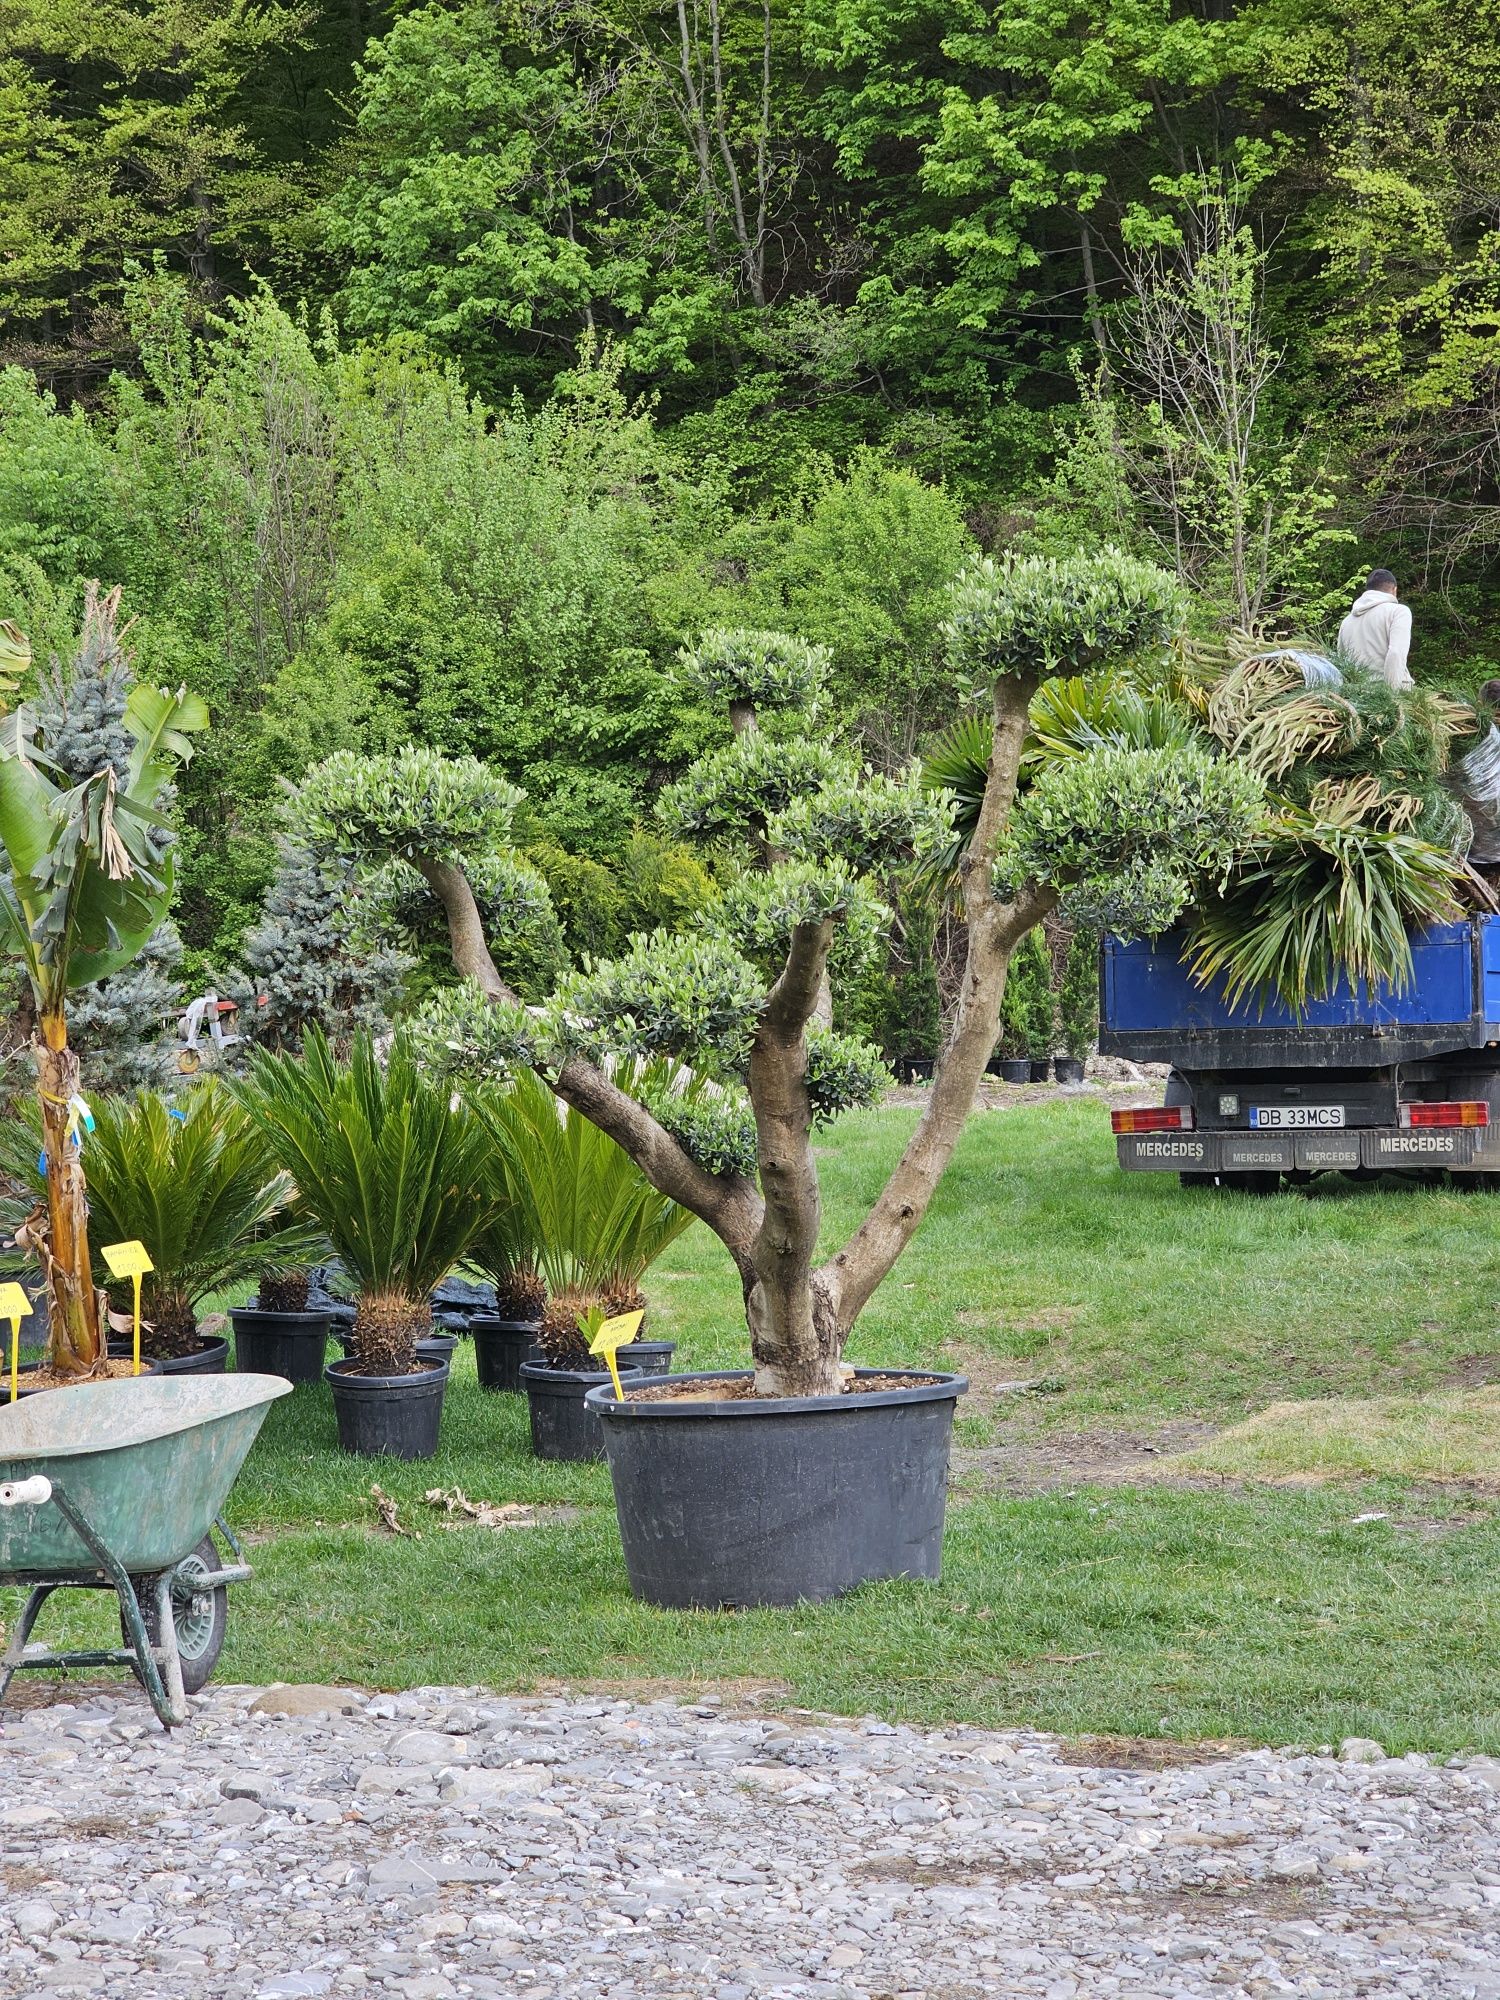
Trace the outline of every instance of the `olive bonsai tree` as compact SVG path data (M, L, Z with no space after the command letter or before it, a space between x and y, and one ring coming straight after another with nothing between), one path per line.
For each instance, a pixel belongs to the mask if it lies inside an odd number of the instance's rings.
M892 778L864 770L811 720L823 699L823 656L787 635L716 632L683 654L684 671L725 702L727 738L667 794L663 812L682 836L740 850L743 870L694 931L637 938L619 959L569 974L543 1009L520 1006L495 962L468 856L495 844L480 801L488 773L446 765L448 811L432 811L437 785L402 787L398 760L329 760L312 786L327 835L407 859L443 901L460 988L436 998L427 1015L431 1044L471 1071L525 1065L626 1150L656 1187L703 1220L719 1236L740 1274L759 1395L833 1394L843 1386L841 1355L860 1313L920 1225L956 1146L996 1036L1008 965L1018 943L1061 899L1082 920L1156 932L1178 915L1203 871L1221 871L1257 825L1260 782L1205 749L1106 746L1041 768L1017 796L1030 699L1045 676L1082 674L1165 647L1182 615L1177 589L1162 570L1108 549L1090 557L976 562L955 582L949 631L952 656L990 716L991 744L983 788L957 842L956 879L966 941L962 977L926 1106L889 1178L850 1237L820 1260L821 1201L812 1134L818 1124L877 1095L888 1077L875 1051L825 1025L828 979L852 944L879 934L887 916L874 887L898 863L938 859L956 843L953 800L924 790L915 770ZM614 1080L620 1059L669 1054L718 1085L711 1095L636 1098Z
M18 1240L39 1258L48 1281L51 1364L62 1375L88 1375L105 1352L89 1248L79 1061L68 1040L68 996L129 966L166 918L172 894L173 856L160 808L176 769L192 755L187 735L206 726L207 710L196 696L132 682L118 618L119 595L89 584L76 657L66 671L55 662L37 696L4 713L7 667L30 662L20 633L8 625L0 658L0 938L26 974L34 1019L33 1043L46 1167L46 1205L22 1227Z

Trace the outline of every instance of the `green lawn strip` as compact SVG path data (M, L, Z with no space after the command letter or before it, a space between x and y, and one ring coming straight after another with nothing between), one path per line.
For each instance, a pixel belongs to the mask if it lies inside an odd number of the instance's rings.
M872 1586L839 1603L784 1612L673 1614L642 1607L628 1593L612 1514L596 1509L564 1525L500 1532L423 1524L419 1541L350 1528L293 1531L255 1545L256 1579L235 1592L221 1680L346 1680L367 1685L471 1684L518 1690L544 1682L758 1681L783 1687L790 1703L842 1713L1095 1733L1314 1745L1352 1734L1374 1736L1394 1751L1500 1750L1500 1514L1487 1508L1457 1526L1384 1520L1352 1525L1358 1513L1402 1503L1399 1488L1347 1491L1117 1489L1024 1500L984 1498L953 1509L943 1583ZM99 1630L110 1621L100 1600L85 1614ZM85 1611L73 1603L67 1622L80 1630Z
M1441 1387L1459 1360L1495 1347L1494 1197L1459 1190L1325 1183L1270 1199L1182 1189L1175 1176L1123 1176L1116 1167L1106 1104L1089 1096L972 1117L922 1230L860 1320L850 1350L855 1360L939 1362L956 1339L972 1351L1028 1361L1029 1372L1062 1376L1067 1391L1047 1403L1044 1420L1060 1428L1188 1414L1228 1423L1275 1399ZM649 1276L654 1333L679 1339L696 1365L730 1365L744 1357L738 1287L727 1259L705 1229L694 1228ZM908 1112L851 1114L823 1155L826 1248L840 1242L882 1180L913 1122Z
M605 1469L539 1464L529 1453L524 1400L481 1392L460 1346L436 1459L413 1465L340 1457L326 1388L306 1387L274 1407L230 1503L232 1520L252 1532L257 1579L238 1593L221 1677L527 1685L542 1680L765 1679L807 1707L1060 1729L1313 1743L1367 1733L1398 1749L1500 1748L1500 1524L1493 1506L1460 1488L1435 1495L1409 1485L1430 1461L1396 1448L1342 1467L1403 1475L1359 1489L1107 1487L1074 1495L960 1497L952 1511L944 1584L880 1586L839 1604L789 1613L678 1616L646 1610L628 1596ZM1438 1190L1339 1187L1265 1200L1184 1192L1174 1178L1119 1175L1101 1102L1081 1098L974 1118L924 1229L860 1323L851 1351L861 1361L939 1363L958 1343L971 1358L1024 1359L1030 1372L1061 1377L1063 1393L1026 1403L1025 1420L1065 1431L1193 1414L1224 1423L1286 1399L1426 1391L1493 1342L1492 1198ZM743 1363L743 1319L733 1267L705 1230L695 1227L650 1275L651 1334L679 1340L678 1367ZM882 1179L912 1123L909 1113L852 1116L825 1151L828 1243L838 1242ZM521 1531L448 1530L422 1495L457 1486L471 1499L583 1510ZM421 1539L394 1538L375 1528L374 1483ZM64 1606L66 1623L110 1621L107 1606ZM1282 1437L1269 1470L1304 1472ZM1361 1510L1425 1519L1349 1525ZM960 1423L977 1434L988 1417L978 1396Z

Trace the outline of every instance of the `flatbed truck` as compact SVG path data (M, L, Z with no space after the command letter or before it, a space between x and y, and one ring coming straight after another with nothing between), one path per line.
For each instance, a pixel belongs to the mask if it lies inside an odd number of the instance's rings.
M1153 941L1104 939L1101 969L1101 1052L1139 1063L1170 1064L1163 1105L1113 1114L1119 1163L1127 1171L1176 1172L1190 1186L1222 1185L1261 1194L1326 1173L1500 1176L1500 916L1484 915L1432 928L1412 939L1412 976L1402 989L1346 982L1298 1016L1278 1002L1229 1004L1222 981L1199 986L1184 961L1184 939L1175 932Z

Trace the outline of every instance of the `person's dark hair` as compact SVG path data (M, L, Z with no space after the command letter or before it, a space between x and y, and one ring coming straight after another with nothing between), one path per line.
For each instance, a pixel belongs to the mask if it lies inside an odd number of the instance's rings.
M1378 567L1370 572L1365 587L1366 591L1385 591L1397 589L1397 579L1391 571Z
M1492 709L1500 709L1500 678L1492 678L1485 681L1479 689L1479 699Z

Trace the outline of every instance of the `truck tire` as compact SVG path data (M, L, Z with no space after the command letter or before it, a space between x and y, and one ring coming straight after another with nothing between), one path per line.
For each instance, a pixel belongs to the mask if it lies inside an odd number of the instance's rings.
M1218 1183L1218 1176L1212 1172L1192 1172L1184 1171L1178 1175L1181 1186L1186 1189L1194 1189L1215 1188Z
M1270 1172L1239 1172L1219 1175L1220 1185L1234 1192L1257 1196L1270 1196L1280 1191L1281 1174Z

